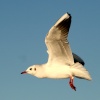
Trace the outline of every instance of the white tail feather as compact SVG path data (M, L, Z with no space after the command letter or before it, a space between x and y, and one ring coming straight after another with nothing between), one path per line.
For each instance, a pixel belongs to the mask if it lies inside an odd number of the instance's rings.
M84 67L83 65L77 62L78 63L76 63L72 66L72 70L73 76L78 77L76 78L81 78L89 80L93 80L92 79L89 73Z

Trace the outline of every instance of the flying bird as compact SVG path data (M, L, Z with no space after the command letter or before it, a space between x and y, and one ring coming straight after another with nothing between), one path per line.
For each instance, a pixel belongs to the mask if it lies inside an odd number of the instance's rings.
M72 53L68 40L68 35L71 23L71 19L72 19L71 15L69 13L65 13L51 28L46 36L45 41L45 43L47 47L48 59L47 63L39 65L34 65L30 66L27 70L22 72L21 74L26 74L24 73L30 74L39 78L47 78L60 79L64 79L69 78L69 84L72 89L76 91L76 88L74 84L74 77L82 79L90 80L92 79L89 73L84 66L85 63L84 62L80 57L73 53Z

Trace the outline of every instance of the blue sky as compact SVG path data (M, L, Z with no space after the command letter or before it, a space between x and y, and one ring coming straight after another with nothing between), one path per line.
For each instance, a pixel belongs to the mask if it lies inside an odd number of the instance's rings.
M95 100L93 99L98 100L100 97L100 63L99 65L100 59L100 23L100 0L89 0L85 1L83 0L0 0L0 100ZM46 79L39 79L30 75L21 75L20 73L25 70L29 66L35 64L41 64L46 62L48 57L47 53L46 52L46 47L44 41L46 34L54 23L66 12L69 12L72 16L72 22L69 34L69 39L68 37L71 47L72 51L77 54L83 58L86 64L85 66L90 73L93 79L92 81L88 81L75 78L75 86L77 87L77 91L76 92L72 90L69 86L68 81L69 83L69 79L60 80Z

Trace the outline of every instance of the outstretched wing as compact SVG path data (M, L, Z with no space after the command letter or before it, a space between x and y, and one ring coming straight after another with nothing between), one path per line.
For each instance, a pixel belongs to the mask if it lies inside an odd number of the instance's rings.
M55 62L59 63L57 62L61 63L65 63L69 65L73 65L74 63L73 57L70 47L67 37L68 37L68 34L71 22L71 15L67 13L63 15L55 24L49 31L45 39L45 42L48 50L47 51L49 55L48 62L49 64L49 62L52 63L50 62L57 63Z

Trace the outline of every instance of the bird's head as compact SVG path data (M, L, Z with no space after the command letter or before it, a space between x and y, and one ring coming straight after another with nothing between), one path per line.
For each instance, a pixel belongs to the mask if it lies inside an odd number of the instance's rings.
M33 66L28 67L30 68L26 68L28 69L20 73L23 74L30 74L35 76L37 70L37 66L33 65Z

